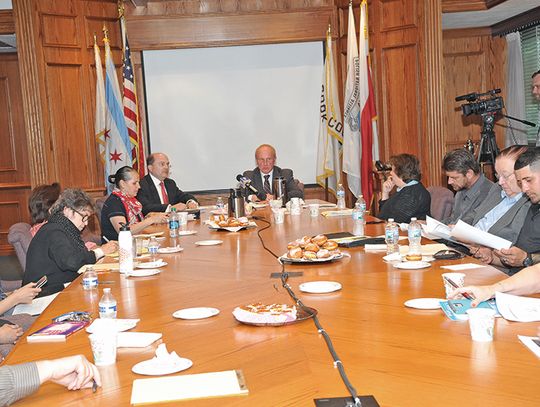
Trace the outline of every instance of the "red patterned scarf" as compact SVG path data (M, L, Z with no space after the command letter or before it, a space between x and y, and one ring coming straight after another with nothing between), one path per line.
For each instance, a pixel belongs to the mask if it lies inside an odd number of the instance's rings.
M126 210L128 225L131 225L139 222L143 220L144 218L142 214L142 204L134 197L129 197L123 193L119 189L115 189L112 193L120 198L125 209Z

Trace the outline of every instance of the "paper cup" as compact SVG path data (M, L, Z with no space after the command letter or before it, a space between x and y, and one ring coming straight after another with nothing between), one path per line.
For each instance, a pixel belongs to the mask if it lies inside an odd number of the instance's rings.
M108 332L102 331L95 333L89 335L95 366L105 366L113 364L116 362L117 346L117 332L114 330L109 330Z
M282 207L283 205L283 203L281 199L270 200L270 206L274 211L274 209L278 209Z
M313 217L318 217L319 215L319 211L320 205L316 203L314 204L309 204L309 208L310 216Z
M450 280L455 283L458 287L462 287L464 284L465 273L443 273L442 276L446 294L447 299L450 295L455 289L455 288L445 280Z
M495 319L495 310L484 308L472 308L466 311L469 317L469 324L472 340L482 342L488 342L493 340L493 335Z
M285 213L285 209L283 208L279 208L275 210L273 210L274 219L274 223L277 224L282 224L284 223Z

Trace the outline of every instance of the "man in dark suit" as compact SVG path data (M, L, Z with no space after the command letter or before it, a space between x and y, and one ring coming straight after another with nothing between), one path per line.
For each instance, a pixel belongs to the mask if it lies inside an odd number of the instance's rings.
M251 180L251 185L260 192L259 197L254 194L248 197L250 201L269 200L275 199L275 195L273 189L273 180L279 177L284 177L286 184L286 188L288 199L294 197L303 198L303 192L299 187L293 176L293 171L289 169L282 169L275 165L277 156L276 151L271 145L263 144L256 149L255 156L257 167L253 170L244 171L243 176ZM260 199L265 194L265 199Z
M187 209L198 208L198 203L193 195L181 191L173 180L169 178L170 164L168 157L162 153L153 153L147 157L147 165L149 173L140 180L140 190L138 191L137 198L141 203L143 207L143 212L145 215L150 212L163 212L168 210L174 206L178 211Z

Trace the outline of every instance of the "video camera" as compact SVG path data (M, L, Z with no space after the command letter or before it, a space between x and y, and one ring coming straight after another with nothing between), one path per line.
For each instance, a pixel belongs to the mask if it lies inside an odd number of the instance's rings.
M462 111L464 116L468 116L472 114L482 115L486 113L495 113L501 111L504 107L503 97L495 95L501 92L501 89L494 89L484 93L476 93L476 92L463 95L456 97L455 100L457 102L466 100L468 103L461 105Z

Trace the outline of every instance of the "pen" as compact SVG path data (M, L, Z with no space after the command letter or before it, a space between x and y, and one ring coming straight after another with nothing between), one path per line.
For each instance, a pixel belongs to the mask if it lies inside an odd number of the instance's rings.
M95 380L93 378L92 381L92 391L94 394L97 390L98 386Z
M110 242L110 241L107 237L103 236L102 235L103 240L107 241L105 242Z
M450 279L446 277L443 277L446 282L456 289L460 288L455 282ZM469 294L465 292L464 292L460 294L464 295L462 296L469 300L474 300L474 297Z

